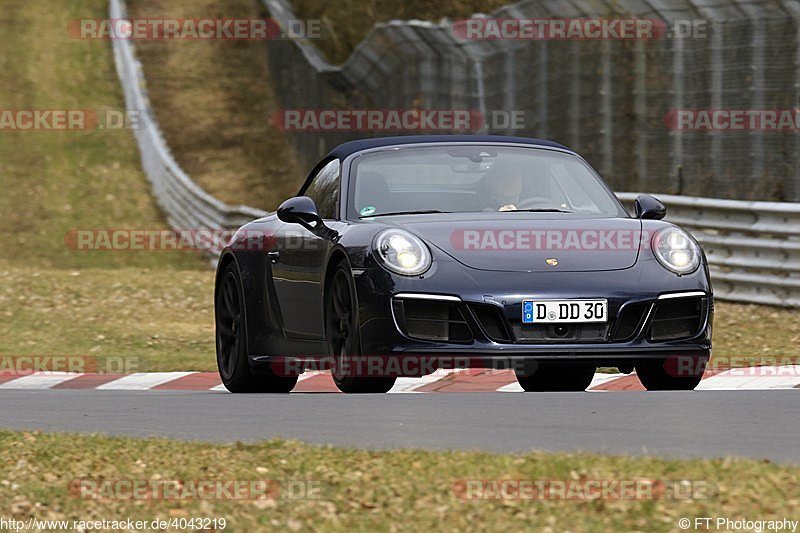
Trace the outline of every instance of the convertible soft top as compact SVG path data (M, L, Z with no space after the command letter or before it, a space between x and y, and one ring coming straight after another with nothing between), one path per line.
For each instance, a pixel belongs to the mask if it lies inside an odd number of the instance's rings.
M496 135L413 135L407 136L380 137L351 141L340 144L331 150L325 159L333 157L344 158L352 154L363 150L380 147L422 143L460 142L487 143L509 143L524 144L557 148L571 151L570 149L553 141L531 138Z

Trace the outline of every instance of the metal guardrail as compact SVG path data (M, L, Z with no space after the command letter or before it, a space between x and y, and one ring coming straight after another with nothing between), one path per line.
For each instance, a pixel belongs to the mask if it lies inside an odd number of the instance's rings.
M689 230L702 244L710 262L715 292L718 298L735 301L800 307L800 204L738 201L667 195L657 195L668 207L667 219ZM143 73L130 40L113 40L117 69L124 91L127 110L139 112L142 127L134 131L140 149L142 163L158 203L166 214L169 224L176 229L231 229L265 215L265 211L245 206L229 206L205 192L184 172L173 158L156 122L147 94ZM110 18L126 18L124 0L110 0ZM629 204L635 199L636 193L619 193L620 199Z
M149 100L141 65L137 59L132 41L125 39L112 39L117 70L124 92L127 111L138 113L139 127L134 132L140 151L143 168L152 186L155 199L166 215L168 223L175 229L182 230L208 229L221 230L236 228L251 220L264 216L267 212L247 206L231 206L208 194L183 171L173 157L160 131ZM128 18L124 0L110 0L109 14L111 19ZM220 250L209 250L216 254Z
M656 195L667 207L667 219L691 232L703 246L709 262L715 293L718 298L734 301L796 307L800 305L800 204L790 203L736 201L668 195ZM633 193L621 193L617 195L624 203L631 204L637 195Z

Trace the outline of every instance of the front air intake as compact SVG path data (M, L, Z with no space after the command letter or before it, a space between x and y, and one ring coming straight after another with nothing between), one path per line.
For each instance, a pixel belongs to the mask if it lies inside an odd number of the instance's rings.
M649 330L648 339L655 342L676 340L694 337L699 334L702 327L703 317L703 298L685 298L673 300L657 302Z
M419 299L404 299L398 298L393 301L393 310L398 327L403 334L410 338L429 341L460 343L467 343L472 342L473 336L468 324L457 304L447 302L431 301Z

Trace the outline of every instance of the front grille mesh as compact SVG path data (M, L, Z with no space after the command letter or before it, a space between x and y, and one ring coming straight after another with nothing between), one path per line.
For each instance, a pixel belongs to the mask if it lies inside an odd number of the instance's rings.
M394 299L393 308L398 326L407 337L423 340L460 343L472 342L473 337L465 318L457 305L445 302L403 299Z
M700 333L703 319L703 298L686 298L672 301L657 301L649 330L648 338L655 342L683 339L693 337Z

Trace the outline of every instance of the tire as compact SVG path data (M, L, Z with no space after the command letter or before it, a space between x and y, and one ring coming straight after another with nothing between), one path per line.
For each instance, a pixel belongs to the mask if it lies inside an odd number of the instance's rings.
M387 393L394 385L396 377L366 377L355 375L360 372L347 371L350 367L348 360L356 359L361 356L355 288L350 270L343 261L335 269L326 288L325 297L325 334L334 382L341 392L350 394L361 393Z
M246 326L244 315L244 302L242 285L235 263L230 263L222 273L215 299L216 349L219 374L224 386L232 393L289 393L296 383L298 377L285 377L273 375L267 368L263 373L253 374L247 357Z
M525 392L556 392L569 391L574 392L585 391L593 379L596 369L596 365L584 363L570 363L536 362L529 365L523 370L514 370L518 381Z
M700 382L709 359L709 356L684 356L691 357L690 364L686 364L686 359L680 356L669 358L650 359L638 361L635 366L637 374L641 383L648 391L669 390L693 390Z

